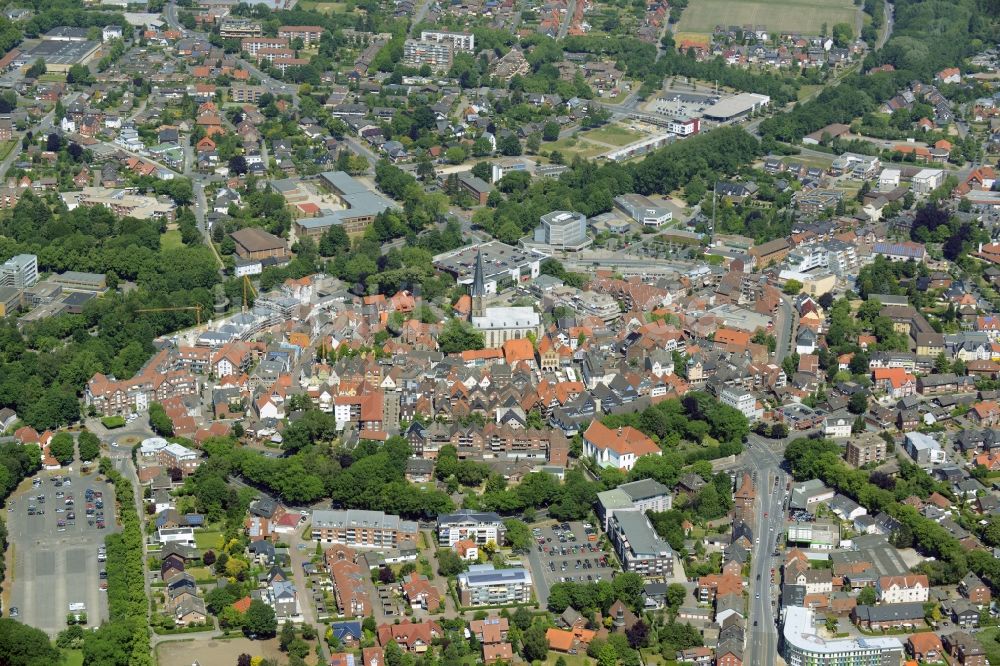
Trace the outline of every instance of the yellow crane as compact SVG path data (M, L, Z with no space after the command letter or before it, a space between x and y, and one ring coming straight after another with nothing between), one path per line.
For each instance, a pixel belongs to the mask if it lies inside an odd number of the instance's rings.
M200 304L192 306L183 306L159 308L149 308L136 310L137 313L171 312L180 311L195 311L197 326L201 326L201 312L203 308Z
M249 276L243 275L243 301L242 312L246 313L248 309L248 293L252 295L256 299L258 295L257 292L250 281Z

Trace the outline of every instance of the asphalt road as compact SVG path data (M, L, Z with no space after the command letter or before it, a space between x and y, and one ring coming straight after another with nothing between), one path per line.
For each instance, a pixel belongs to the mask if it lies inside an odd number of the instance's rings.
M14 560L13 590L10 599L10 606L19 608L19 620L53 636L65 628L69 604L79 602L85 603L89 626L97 626L108 617L106 593L99 590L99 570L104 567L97 560L97 549L104 541L104 537L116 529L113 490L109 484L96 481L96 473L83 477L74 467L74 474L68 474L73 485L57 488L48 480L58 473L41 471L42 485L38 488L24 487L12 497L15 506L7 515ZM103 492L107 528L102 530L89 526L86 518L84 492L89 487ZM39 494L47 496L44 504L33 502L39 507L45 506L45 515L27 516L29 502L27 498ZM76 517L75 525L66 527L64 531L58 531L57 520L64 519L70 509L75 509ZM74 495L75 507L64 507L64 499L55 499L57 490ZM64 508L64 513L56 513L57 508Z
M775 320L776 338L777 343L775 352L777 365L781 365L785 357L789 355L790 351L790 346L793 339L794 318L795 316L792 310L790 297L783 297L780 302L778 315Z
M776 539L783 529L787 476L780 466L781 458L768 446L772 443L751 433L748 438L750 445L745 457L757 479L757 502L754 529L755 542L752 551L752 563L750 583L750 616L745 663L763 666L774 666L776 662L778 639L773 602L778 598L778 577L776 572L775 584L771 584L771 568L778 569L778 560L772 556Z

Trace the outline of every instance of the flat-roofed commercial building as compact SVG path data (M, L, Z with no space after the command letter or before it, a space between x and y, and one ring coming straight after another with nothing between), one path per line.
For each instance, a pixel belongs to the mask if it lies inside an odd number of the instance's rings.
M786 606L783 630L783 655L788 666L885 666L900 664L903 656L903 645L898 639L891 637L864 637L828 640L820 637L815 622L815 612L811 609L795 606Z
M511 568L498 570L491 564L471 565L468 571L458 575L458 591L462 606L495 606L525 603L531 601L532 583L530 574L525 568Z
M542 243L561 249L578 249L588 244L590 240L586 232L586 218L582 213L567 211L552 211L540 217L540 225L535 229L534 238L535 242Z
M522 250L498 241L492 241L482 244L468 246L436 255L433 260L435 267L453 275L459 284L472 285L477 254L482 254L484 295L495 294L507 287L536 278L540 275L540 264L545 257L540 253Z
M78 41L46 38L35 46L19 56L14 65L28 66L40 59L45 61L47 71L62 73L68 72L71 67L78 64L86 64L91 61L100 48L100 42L88 40Z
M63 273L52 276L47 280L60 286L64 291L71 292L87 292L102 293L107 290L106 274L72 271L67 271Z

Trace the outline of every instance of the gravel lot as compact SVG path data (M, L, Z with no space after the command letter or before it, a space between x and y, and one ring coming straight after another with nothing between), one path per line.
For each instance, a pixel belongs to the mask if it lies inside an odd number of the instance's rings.
M52 480L59 473L43 472L39 473L43 483L36 488L28 484L12 496L7 505L7 519L14 559L13 584L10 606L18 608L20 620L54 635L65 628L70 603L85 603L89 626L98 626L108 615L106 593L99 589L99 571L104 566L97 561L98 546L103 544L104 537L116 529L113 491L110 485L96 480L97 474L82 477L78 472L64 475L72 484L56 488ZM85 492L88 487L103 493L106 528L101 530L89 525L85 513ZM55 498L58 491L74 496L74 506L65 506L65 498ZM43 515L28 515L29 502L46 511ZM28 500L43 493L46 499L44 503ZM70 510L76 513L75 525L67 520ZM56 523L61 519L67 522L62 529Z

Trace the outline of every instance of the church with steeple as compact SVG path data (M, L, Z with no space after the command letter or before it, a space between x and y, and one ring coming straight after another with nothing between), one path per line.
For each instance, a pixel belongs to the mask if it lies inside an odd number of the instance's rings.
M499 347L509 340L527 338L530 332L537 340L541 335L543 330L540 316L532 307L494 307L486 308L483 303L486 292L483 253L478 251L476 257L473 280L470 289L472 304L470 318L474 328L483 333L485 347Z
M484 312L483 301L485 294L485 282L482 252L478 251L476 257L473 281L470 288L470 295L472 300L471 317L482 317Z

